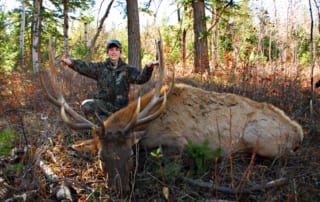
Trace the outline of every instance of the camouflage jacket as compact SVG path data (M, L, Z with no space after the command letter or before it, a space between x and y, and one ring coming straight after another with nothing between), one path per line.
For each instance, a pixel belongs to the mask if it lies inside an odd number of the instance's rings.
M148 81L152 75L153 69L146 66L141 73L137 68L130 66L124 62L120 58L118 62L117 68L115 69L109 58L104 62L93 63L89 62L87 63L83 61L79 60L72 60L73 64L69 66L71 68L83 75L96 80L97 82L97 91L93 94L94 99L102 100L111 104L116 108L119 109L127 105L128 103L128 97L130 86L130 84L142 84Z

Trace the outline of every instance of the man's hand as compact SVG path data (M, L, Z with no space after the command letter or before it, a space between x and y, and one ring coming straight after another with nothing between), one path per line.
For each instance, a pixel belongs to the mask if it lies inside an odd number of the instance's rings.
M61 61L63 65L67 65L68 66L73 64L72 60L68 58L67 59L65 55L64 54L61 58Z
M151 61L153 62L149 62L147 65L147 67L152 68L153 68L158 65L159 65L159 62L157 61Z

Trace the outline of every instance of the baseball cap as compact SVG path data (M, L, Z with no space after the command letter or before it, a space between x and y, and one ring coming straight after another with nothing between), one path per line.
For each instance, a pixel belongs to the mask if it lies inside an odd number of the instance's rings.
M120 41L119 41L115 39L112 39L108 41L107 44L107 51L112 47L118 47L118 48L122 49L122 45L121 45Z

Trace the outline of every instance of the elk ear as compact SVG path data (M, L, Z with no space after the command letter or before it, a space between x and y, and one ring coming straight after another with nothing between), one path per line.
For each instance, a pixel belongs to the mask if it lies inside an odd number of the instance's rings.
M95 154L98 152L98 143L96 138L92 138L94 139L83 140L75 142L71 147L75 150L79 152L85 152Z

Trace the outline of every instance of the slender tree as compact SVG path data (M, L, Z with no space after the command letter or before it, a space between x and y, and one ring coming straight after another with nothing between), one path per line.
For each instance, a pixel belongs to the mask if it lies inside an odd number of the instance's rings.
M315 0L314 1L314 3L316 7L318 16L318 31L320 34L320 1L318 0L319 1Z
M25 7L24 0L21 0L21 18L20 35L20 55L19 53L20 61L20 67L24 67L24 41L25 25L25 20L26 22L25 15Z
M88 41L88 22L84 22L84 39L85 45L87 48L89 44L88 43L89 39Z
M219 31L220 27L219 25L221 17L227 9L228 7L232 7L234 4L233 0L225 1L227 0L212 0L212 9L211 14L212 12L212 18L210 27L208 28L208 32L212 33L212 46L213 46L211 54L211 62L213 66L212 68L216 69L218 66L218 60L219 40ZM210 31L214 30L213 31L213 32Z
M194 71L197 72L201 72L210 71L209 67L207 39L207 33L205 15L205 4L204 0L194 0L192 3L193 10L194 26L194 44L195 49L194 66Z
M312 5L311 0L309 0L309 4L310 18L311 22L310 29L310 51L311 69L311 73L310 77L311 81L310 86L311 84L311 99L310 106L311 112L310 110L311 120L313 120L313 106L315 98L314 97L314 83L313 79L314 73L314 65L315 67L314 61L314 57L313 52L314 54L313 45L313 40L314 32L313 34L314 24L313 13L312 9Z
M68 16L69 7L68 4L69 0L63 0L63 5L64 11L63 9L64 21L63 31L64 33L64 54L65 52L66 56L69 56L69 52L68 37L68 32L69 26L68 21L69 23Z
M213 5L212 12L212 24L214 24L215 25L213 33L213 46L212 61L213 67L215 70L218 66L218 48L219 30L219 21L220 17L218 4L219 6L220 2L221 1L217 0L213 2L212 7Z
M127 16L128 22L128 63L131 65L141 68L141 56L140 52L141 52L140 31L139 15L138 8L138 1L136 0L127 0L127 12L128 18Z
M41 17L40 12L41 10L42 0L34 0L34 12L33 27L32 34L33 32L32 43L32 56L33 70L34 74L38 74L39 72L39 49L40 45L39 41L40 35L40 25Z
M184 21L187 15L188 11L188 7L186 3L184 2L182 2L183 7L185 12L181 13L181 8L179 4L177 4L177 11L178 21L180 26L181 32L181 36L180 47L181 51L182 67L184 70L186 67L186 42L187 30L185 25L184 27Z

